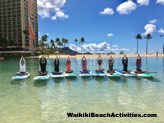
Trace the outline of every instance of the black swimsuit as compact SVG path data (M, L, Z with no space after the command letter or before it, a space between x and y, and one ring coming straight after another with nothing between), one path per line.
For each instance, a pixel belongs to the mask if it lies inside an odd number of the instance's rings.
M55 72L59 72L59 59L55 59L54 62L54 70Z
M46 72L46 68L47 60L45 58L41 58L40 61L41 72Z

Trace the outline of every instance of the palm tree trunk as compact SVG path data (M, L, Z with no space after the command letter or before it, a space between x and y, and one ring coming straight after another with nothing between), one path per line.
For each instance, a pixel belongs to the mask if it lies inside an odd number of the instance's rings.
M138 38L137 40L137 55L138 53Z
M146 42L146 54L148 54L148 39Z

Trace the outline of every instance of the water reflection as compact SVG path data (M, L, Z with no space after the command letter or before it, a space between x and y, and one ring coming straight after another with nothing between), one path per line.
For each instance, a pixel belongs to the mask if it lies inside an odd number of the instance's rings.
M38 80L34 81L33 85L36 87L43 87L47 85L48 81L49 80Z
M161 82L161 80L157 78L152 77L150 78L144 78L147 80L151 82Z
M142 79L138 77L137 76L135 83L136 81L136 87L138 92L141 92L142 90Z
M12 80L10 83L10 84L15 85L24 85L26 82L26 80Z
M66 80L63 78L52 78L52 80L56 83L62 83Z

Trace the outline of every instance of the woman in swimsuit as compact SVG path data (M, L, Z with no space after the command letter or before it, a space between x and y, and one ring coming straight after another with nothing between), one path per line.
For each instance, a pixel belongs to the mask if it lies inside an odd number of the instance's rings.
M98 60L97 58L98 70L95 71L97 72L103 72L104 70L102 67L102 58L99 54Z
M26 72L26 62L22 54L19 64L20 68L20 74L25 74Z
M47 74L46 68L47 62L46 58L45 58L43 54L39 61L41 70L40 72L39 70L39 74L43 75Z
M71 62L69 57L68 56L66 63L66 68L65 72L68 73L72 73L73 71L71 69Z
M81 61L82 65L82 70L79 72L83 73L87 73L88 72L87 67L87 59L85 57L84 55Z

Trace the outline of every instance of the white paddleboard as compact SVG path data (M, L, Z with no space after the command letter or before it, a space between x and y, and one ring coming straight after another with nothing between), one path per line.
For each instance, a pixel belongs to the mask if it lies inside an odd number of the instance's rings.
M88 77L92 76L92 72L82 73L80 72L79 76L82 77Z
M149 73L140 73L142 74L137 74L138 77L142 77L147 78L153 77L153 74Z
M123 71L121 70L116 70L115 73L117 73L123 76L128 77L136 77L138 75L134 73L128 73L130 72L123 73Z
M154 74L148 73L145 71L142 72L144 73L136 73L138 77L142 77L147 78L153 77L153 75ZM133 73L135 73L135 71L130 72Z
M95 72L94 71L93 76L102 77L106 75L106 73L104 72Z
M45 80L49 79L49 74L45 75L42 76L40 75L35 76L34 79L35 80Z
M70 73L68 73L64 72L64 77L76 77L76 74L74 72Z
M51 72L50 75L52 78L63 78L64 76L64 74L63 73L59 74L55 74Z
M13 80L24 79L28 78L30 75L30 73L26 74L21 74L23 75L19 74L18 74L12 77Z

